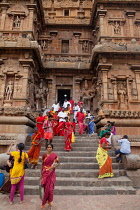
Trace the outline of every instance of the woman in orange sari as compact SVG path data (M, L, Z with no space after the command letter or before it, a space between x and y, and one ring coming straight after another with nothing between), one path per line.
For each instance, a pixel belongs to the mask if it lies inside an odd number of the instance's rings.
M40 151L42 143L41 142L41 138L42 136L38 130L38 128L33 129L35 130L35 132L32 136L32 145L29 151L28 152L29 161L32 165L31 164L31 169L36 168L37 168L38 161L39 159Z
M59 160L56 154L54 153L52 153L53 147L53 145L52 144L48 144L47 147L47 151L42 157L42 164L41 175L40 180L41 178L41 183L44 189L44 196L43 196L41 209L44 209L47 202L49 205L49 209L51 210L52 208L52 204L54 192L54 185L56 180L55 169L59 164Z
M110 150L111 148L111 147L108 143L107 138L109 138L110 134L109 132L108 132L104 134L104 137L100 139L99 146L97 150L96 158L99 165L99 167L100 169L98 178L101 179L105 178L106 177L113 177L114 175L112 169L112 161L111 157L110 157L107 152L109 148Z
M44 134L44 129L42 128L45 118L46 117L42 116L44 114L40 113L38 117L36 119L36 127L38 128L38 132L40 132L41 136L42 138Z

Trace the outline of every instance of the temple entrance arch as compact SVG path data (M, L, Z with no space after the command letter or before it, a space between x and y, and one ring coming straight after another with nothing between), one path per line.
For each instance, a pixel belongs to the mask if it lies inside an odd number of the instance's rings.
M69 89L58 89L57 92L57 101L61 104L59 105L63 105L65 98L67 98L67 100L70 100L71 90Z

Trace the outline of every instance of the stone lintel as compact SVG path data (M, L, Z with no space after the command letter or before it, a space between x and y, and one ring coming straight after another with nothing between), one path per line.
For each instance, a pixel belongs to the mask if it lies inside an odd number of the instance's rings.
M132 10L133 11L126 11L126 15L130 18L135 16L136 11Z
M0 59L0 65L4 63L3 59Z
M108 10L97 10L97 16L102 17L104 17L106 15L107 11Z
M35 63L34 63L33 59L27 59L29 60L25 59L19 59L19 63L20 63L25 66L31 66L35 67Z
M59 31L50 31L50 36L57 36L58 32Z
M73 32L73 35L76 37L80 37L82 33L80 32Z
M112 66L112 64L103 64L99 63L97 67L97 71L109 71L109 70Z
M135 71L140 72L140 65L131 65L131 69Z

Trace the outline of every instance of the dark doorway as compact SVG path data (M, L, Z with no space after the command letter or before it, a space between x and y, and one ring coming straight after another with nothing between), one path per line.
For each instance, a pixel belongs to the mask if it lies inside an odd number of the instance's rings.
M60 105L63 105L65 98L67 98L67 100L70 100L70 89L58 89L58 103L59 101Z

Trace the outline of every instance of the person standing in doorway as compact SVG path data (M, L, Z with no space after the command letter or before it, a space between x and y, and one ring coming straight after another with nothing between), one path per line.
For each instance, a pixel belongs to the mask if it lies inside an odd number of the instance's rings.
M55 102L52 106L53 107L55 112L58 112L59 108L60 108L59 103Z
M79 129L79 134L82 135L83 134L84 126L84 122L85 114L83 112L83 108L80 108L80 112L78 112L76 116L77 118Z
M65 107L66 109L69 103L70 108L71 106L71 105L69 101L67 101L66 97L63 104L64 109Z

